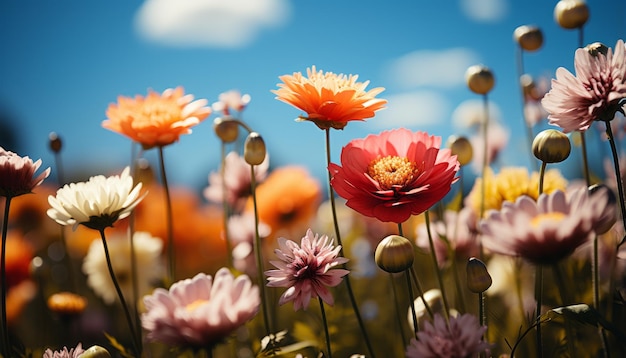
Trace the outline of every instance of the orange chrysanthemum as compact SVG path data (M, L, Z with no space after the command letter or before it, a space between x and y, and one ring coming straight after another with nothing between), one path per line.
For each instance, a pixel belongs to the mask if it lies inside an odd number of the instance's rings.
M360 120L374 117L375 112L384 108L387 100L376 98L385 88L379 87L366 91L369 81L357 82L358 75L351 75L337 74L330 72L317 71L315 65L307 71L307 77L302 76L301 72L297 72L292 75L285 75L278 77L284 82L277 85L280 89L272 90L277 99L293 106L307 113L307 117L302 116L298 119L313 121L320 129L343 129L349 121Z
M206 107L208 103L207 99L194 100L192 95L185 95L182 86L174 89L166 89L162 94L149 90L147 97L139 96L132 98L120 96L117 104L111 104L106 111L107 119L102 122L103 127L126 136L142 145L145 150L153 147L169 145L179 140L180 135L191 133L191 128L207 118L211 113L211 107Z

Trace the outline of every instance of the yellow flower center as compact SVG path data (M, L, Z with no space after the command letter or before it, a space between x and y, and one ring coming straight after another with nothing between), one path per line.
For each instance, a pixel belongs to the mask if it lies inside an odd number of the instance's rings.
M379 158L371 162L368 167L368 173L370 177L379 183L380 187L384 190L388 190L397 187L401 187L406 185L419 175L419 169L416 164L403 157L393 156L384 156L386 157Z
M543 222L548 221L562 221L567 216L563 213L559 212L553 212L549 213L541 214L535 217L531 220L531 224L533 227L537 227L541 225Z
M162 99L157 100L147 100L141 110L140 115L135 118L135 123L144 126L149 126L157 124L169 124L180 120L180 113L181 111L180 106L173 101Z
M194 310L205 303L209 301L207 300L203 300L199 299L185 306L186 310L191 312L192 311Z

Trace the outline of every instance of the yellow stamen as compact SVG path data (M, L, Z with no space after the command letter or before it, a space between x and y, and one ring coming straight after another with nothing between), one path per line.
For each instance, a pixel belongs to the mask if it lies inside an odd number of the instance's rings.
M381 188L385 190L391 189L395 186L404 186L410 183L413 179L419 175L419 169L416 163L409 161L407 158L395 156L388 156L379 158L371 162L368 167L368 173L373 179L379 183Z
M546 221L559 221L563 220L566 216L564 213L558 212L553 212L549 213L541 214L535 217L531 220L531 225L534 227L538 227L542 223Z
M194 310L205 303L209 301L207 300L203 300L199 299L187 305L186 306L187 311L192 311Z

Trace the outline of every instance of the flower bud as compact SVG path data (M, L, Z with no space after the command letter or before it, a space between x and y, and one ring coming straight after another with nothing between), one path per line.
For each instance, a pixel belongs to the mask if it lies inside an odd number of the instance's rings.
M70 292L60 292L52 295L48 298L47 303L48 308L53 312L64 315L76 315L82 313L86 307L87 301L84 297Z
M568 137L560 131L553 129L547 129L537 134L534 139L532 145L533 154L538 159L546 163L556 163L564 161L569 155L571 151L571 145Z
M615 193L609 187L604 184L594 184L588 188L589 195L607 195L607 201L603 211L602 216L597 224L594 228L595 234L601 235L607 232L612 228L615 223L617 219L617 214L616 207L617 199Z
M520 46L523 50L532 52L537 50L542 47L543 41L543 34L539 27L530 25L524 25L517 27L514 31L514 39Z
M375 263L383 270L390 273L396 273L404 271L411 267L413 265L414 257L414 252L412 243L409 240L402 236L396 235L390 235L383 239L378 245L375 252Z
M234 142L238 138L239 132L239 124L235 120L228 116L223 118L219 117L214 120L214 130L216 134L223 142L228 143Z
M606 57L608 53L609 48L605 45L599 42L595 42L586 46L585 48L592 56L596 57L601 54L605 56Z
M474 65L467 68L465 76L467 85L472 92L479 94L487 94L493 88L495 80L493 74L490 69L485 66L481 65Z
M458 160L461 166L466 165L471 162L473 155L473 148L469 140L465 137L461 136L459 137L455 136L451 136L448 141L452 154L457 156L457 160Z
M566 29L573 29L581 27L586 23L589 17L589 10L584 0L561 0L556 5L554 11L554 17L556 22L562 27Z
M260 165L264 161L266 154L266 147L263 139L258 132L251 132L246 139L244 146L244 158L247 163L251 165Z
M467 285L469 290L474 293L481 293L487 290L492 284L492 279L488 272L485 264L480 260L473 257L469 259L466 267Z
M61 151L62 147L62 141L60 137L55 132L51 132L49 135L49 146L53 153L58 153Z
M542 96L537 89L536 83L532 76L528 74L523 74L520 78L520 85L522 89L524 96L532 99L537 101L541 99Z
M89 348L83 352L80 356L82 358L111 358L110 352L101 346L95 345Z

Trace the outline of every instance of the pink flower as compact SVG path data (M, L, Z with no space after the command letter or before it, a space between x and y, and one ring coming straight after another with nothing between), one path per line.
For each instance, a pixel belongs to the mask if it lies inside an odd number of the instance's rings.
M401 223L407 220L410 216L422 213L444 197L450 191L451 185L459 179L455 175L460 167L457 157L448 149L440 149L441 137L431 136L424 132L412 132L406 128L384 131L378 135L370 135L363 139L353 140L341 150L341 166L331 163L328 168L332 176L331 184L337 194L347 200L346 205L365 216L374 217L381 221Z
M488 327L479 325L478 319L474 315L468 314L464 314L456 317L451 316L448 325L441 315L437 313L434 317L434 323L426 322L425 327L417 333L418 339L412 338L406 350L406 358L462 358L471 357L483 352L490 347L489 343L484 341L482 337Z
M147 331L147 338L152 341L159 341L163 343L186 348L209 348L220 342L236 329L255 317L261 304L258 286L253 286L248 276L242 275L235 278L227 268L221 268L215 275L214 279L209 275L199 273L193 278L180 281L173 284L168 291L162 288L157 288L152 295L144 297L146 310L141 319L143 328Z
M615 52L609 47L604 54L601 48L580 48L576 50L574 63L576 76L563 67L557 69L556 78L552 80L552 88L542 101L543 106L550 113L548 123L561 127L565 133L577 130L586 131L594 120L610 121L618 110L623 111L619 106L622 99L626 97L626 48L622 39L615 44Z
M31 193L33 189L42 183L45 178L50 174L50 167L36 177L34 177L35 173L41 165L41 159L34 162L28 156L22 157L12 152L6 150L0 147L0 196L10 198L26 194Z
M349 260L338 256L342 246L333 246L333 241L325 235L320 237L308 229L300 245L284 238L278 238L279 248L274 251L280 260L269 261L278 269L265 271L268 278L268 287L288 287L279 300L280 305L290 301L294 301L294 310L304 309L308 307L311 298L318 297L330 305L334 305L334 299L328 288L336 286L342 281L342 277L348 274L349 270L334 268L345 263Z
M53 351L47 348L43 355L43 358L78 358L84 351L80 342L75 348L71 348L68 350L66 346L61 350L57 351Z
M514 202L504 202L501 211L492 211L488 213L488 217L480 223L484 247L492 252L512 256L519 256L534 264L550 264L568 256L579 247L589 241L600 227L605 228L616 221L616 208L606 188L602 188L591 194L585 186L572 191L569 195L560 190L555 191L550 194L542 194L536 202L528 196L521 196Z
M225 194L227 204L237 212L241 212L245 206L247 200L251 193L251 174L250 165L236 152L231 152L225 156L224 167L224 182L220 172L216 172L210 173L208 179L209 185L204 191L204 195L207 200L218 203L222 203ZM258 185L266 179L269 166L269 156L266 156L264 161L259 165L255 167L255 180ZM225 183L225 192L222 184Z
M212 109L217 112L217 111L221 111L227 116L231 114L231 110L242 112L251 100L251 96L248 94L242 95L239 91L235 90L231 90L220 94L218 102L212 103Z
M235 269L246 274L251 277L258 277L256 262L253 250L254 245L253 241L255 238L255 232L257 229L262 240L270 234L271 230L269 226L262 222L259 223L258 228L255 227L255 219L253 213L247 212L243 214L231 216L228 220L228 232L232 247L231 253L233 261L233 265Z

